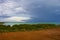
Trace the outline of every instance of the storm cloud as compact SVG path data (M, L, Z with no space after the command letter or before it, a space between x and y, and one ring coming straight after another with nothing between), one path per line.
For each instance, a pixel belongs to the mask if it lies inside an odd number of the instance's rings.
M25 22L60 22L60 0L0 0L0 18L1 20L0 21L4 21L6 20L9 21L6 19L10 19L16 17L20 18L22 17L29 18L25 20L26 19L22 19L26 21L23 22L27 21ZM19 22L21 22L20 20ZM19 19L18 18L18 20L19 20ZM12 20L11 19L11 21L12 21ZM15 19L15 21L16 21L16 20ZM3 19L4 19L4 20L3 20Z

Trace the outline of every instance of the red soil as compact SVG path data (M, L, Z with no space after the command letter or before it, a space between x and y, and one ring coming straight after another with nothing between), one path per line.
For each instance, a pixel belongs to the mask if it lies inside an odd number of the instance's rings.
M60 40L60 28L56 28L54 29L50 29L37 31L27 32L12 32L4 33L0 33L0 40Z

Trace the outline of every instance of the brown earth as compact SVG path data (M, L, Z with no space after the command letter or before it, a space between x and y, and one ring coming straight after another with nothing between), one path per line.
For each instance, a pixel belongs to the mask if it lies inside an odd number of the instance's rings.
M36 31L28 32L12 32L0 33L0 40L60 40L60 28L55 28L53 29L49 29Z

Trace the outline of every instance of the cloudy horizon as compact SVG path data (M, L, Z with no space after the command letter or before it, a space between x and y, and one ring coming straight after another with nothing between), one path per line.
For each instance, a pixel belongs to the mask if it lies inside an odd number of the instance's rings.
M0 22L60 22L60 0L0 0Z

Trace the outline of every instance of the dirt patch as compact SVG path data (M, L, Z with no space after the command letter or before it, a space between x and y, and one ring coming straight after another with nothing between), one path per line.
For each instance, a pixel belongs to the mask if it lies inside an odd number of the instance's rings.
M60 40L60 28L54 28L56 29L51 29L41 30L29 32L12 32L4 33L0 33L0 40Z

